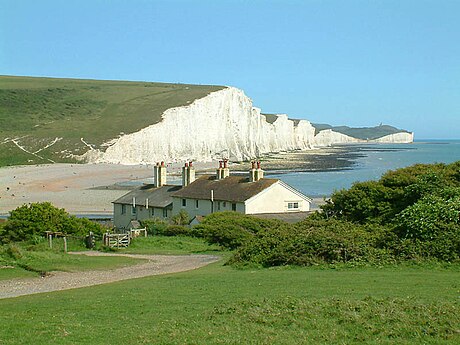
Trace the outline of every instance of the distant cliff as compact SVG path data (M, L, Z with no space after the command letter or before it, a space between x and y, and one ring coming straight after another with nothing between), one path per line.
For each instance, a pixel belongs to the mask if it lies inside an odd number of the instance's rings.
M92 148L79 158L88 162L107 162L123 164L152 163L159 161L188 160L208 161L214 159L225 157L235 160L244 160L254 158L264 153L295 150L301 150L338 144L368 142L405 143L413 141L413 133L403 131L368 140L347 135L330 128L319 130L306 120L292 120L283 114L262 115L260 109L253 107L252 102L240 89L228 87L198 99L187 105L168 109L163 113L161 121L133 133L124 135L105 143L106 150Z

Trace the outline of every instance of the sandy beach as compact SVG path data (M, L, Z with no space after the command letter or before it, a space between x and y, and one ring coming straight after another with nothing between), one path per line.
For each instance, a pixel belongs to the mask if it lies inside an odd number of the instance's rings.
M81 164L59 164L4 167L0 169L0 215L6 215L12 210L27 203L48 201L72 214L93 214L110 215L113 211L111 202L126 193L133 185L152 182L153 165ZM179 184L181 168L183 163L168 164L168 182ZM302 167L294 164L286 165L286 158L283 163L276 158L266 159L265 163L267 167L280 169L285 168L291 169ZM216 166L217 162L196 162L194 165L198 174L213 171ZM249 168L250 162L230 165L233 170L243 172ZM301 157L302 165L306 161L304 153L299 153L299 162ZM314 207L322 202L321 198L314 200ZM307 155L312 159L318 155L312 154ZM289 156L291 163L293 157Z

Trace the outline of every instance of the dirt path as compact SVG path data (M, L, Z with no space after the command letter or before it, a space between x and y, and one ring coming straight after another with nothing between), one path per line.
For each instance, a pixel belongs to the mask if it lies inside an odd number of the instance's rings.
M106 271L98 270L79 272L54 272L50 275L42 278L38 277L34 278L22 278L0 281L0 299L32 294L79 288L141 277L186 271L195 269L209 264L218 261L221 257L209 255L182 255L178 256L162 255L148 255L118 254L94 252L73 253L74 254L96 256L124 256L142 259L146 259L149 261L137 265L124 267Z

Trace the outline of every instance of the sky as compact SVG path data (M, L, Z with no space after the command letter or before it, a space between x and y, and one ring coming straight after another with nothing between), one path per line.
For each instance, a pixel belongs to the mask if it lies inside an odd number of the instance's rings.
M286 113L292 118L306 119L312 122L363 127L388 124L414 132L416 139L460 139L460 0L323 0L284 1L170 0L39 0L0 0L0 75L11 75L170 82L235 86L243 90L264 113Z

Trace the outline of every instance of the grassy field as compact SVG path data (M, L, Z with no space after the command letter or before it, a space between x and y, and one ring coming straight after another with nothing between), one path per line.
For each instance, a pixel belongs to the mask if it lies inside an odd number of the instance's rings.
M102 144L120 135L134 132L160 121L162 113L168 108L186 105L196 99L223 88L218 86L175 84L140 82L41 78L0 76L0 166L22 164L48 163L52 161L67 162L75 161L69 154L80 155L88 149L80 139L97 148ZM15 138L17 143L31 153L22 150L11 140ZM63 138L47 148L56 138Z
M144 278L88 288L0 300L0 344L11 344L240 344L458 344L460 340L460 308L459 303L460 273L458 269L401 268L335 269L295 268L239 270L217 263L198 270L178 274Z
M224 264L230 252L220 252L224 260L201 269L177 274L150 277L85 288L0 300L0 344L288 344L458 344L460 340L460 269L458 265L404 266L377 268L353 268L325 266L305 268L237 269ZM128 249L119 252L183 254L197 252L215 252L220 248L208 245L200 239L158 236L138 240ZM87 261L73 262L73 257L42 250L43 254L35 254L35 266L39 263L43 269L84 269L123 264L115 258L82 258Z

